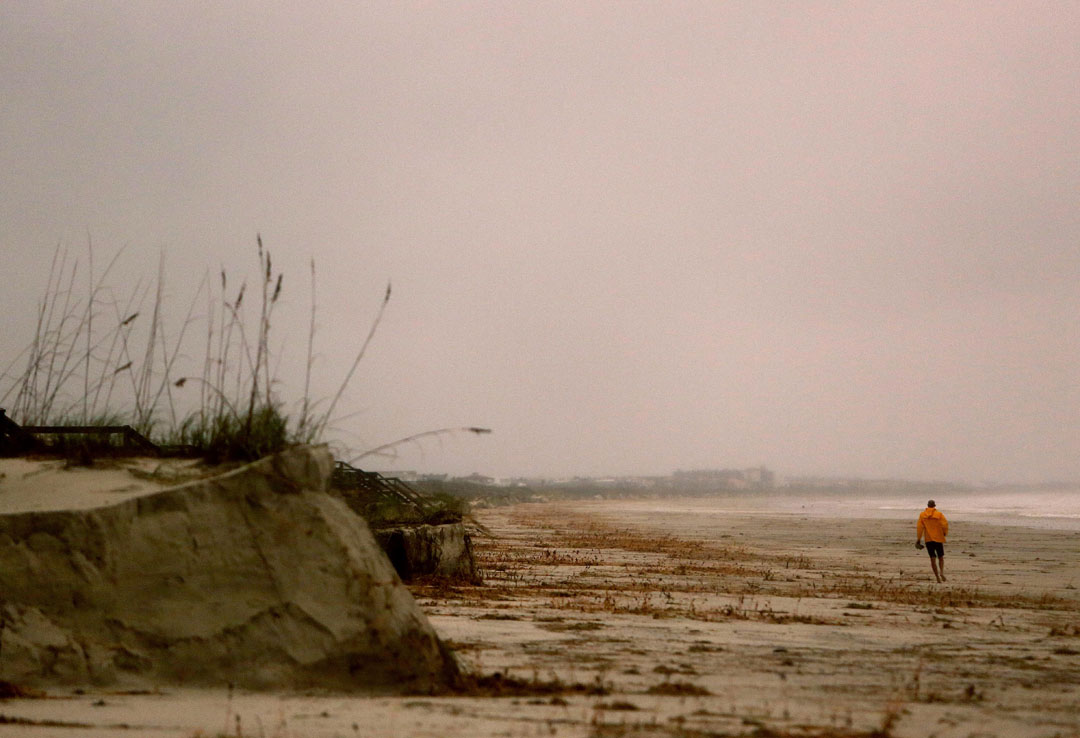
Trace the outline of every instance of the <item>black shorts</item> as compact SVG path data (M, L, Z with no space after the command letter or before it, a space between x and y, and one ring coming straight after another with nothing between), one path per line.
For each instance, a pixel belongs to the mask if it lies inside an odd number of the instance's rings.
M925 543L928 554L932 558L934 557L943 558L944 554L944 545L942 542L926 541Z

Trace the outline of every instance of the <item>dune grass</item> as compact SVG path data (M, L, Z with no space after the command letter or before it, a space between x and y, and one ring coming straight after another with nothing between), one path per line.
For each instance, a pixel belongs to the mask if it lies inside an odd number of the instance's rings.
M349 370L329 403L310 400L315 322L315 266L311 261L312 303L303 392L291 413L277 393L279 385L275 372L281 357L272 354L272 324L285 284L283 273L274 271L271 254L257 237L257 276L232 285L224 270L215 286L204 276L187 306L178 312L167 304L164 257L159 261L154 279L139 280L122 293L112 286L121 253L117 253L98 274L94 269L94 248L89 244L83 263L61 247L54 252L43 296L35 308L32 341L0 371L0 404L19 425L129 425L156 444L185 447L213 462L255 459L295 444L321 442L337 407L378 328L390 296L388 287L365 339L356 352ZM52 448L63 453L75 448L102 453L110 447L110 441L58 436ZM193 335L202 327L203 337Z

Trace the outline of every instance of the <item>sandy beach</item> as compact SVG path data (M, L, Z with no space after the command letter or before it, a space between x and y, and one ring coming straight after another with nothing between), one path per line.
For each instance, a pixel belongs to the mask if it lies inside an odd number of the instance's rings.
M272 694L166 688L151 694L56 689L45 699L13 699L0 704L0 735L295 736L768 736L1080 736L1080 548L1074 531L954 523L946 553L948 584L934 584L925 553L914 550L914 519L837 518L749 509L727 512L721 498L682 501L630 500L542 503L477 510L475 546L486 582L481 586L415 585L414 594L437 631L471 672L481 677L474 693L456 696L359 697L337 694Z

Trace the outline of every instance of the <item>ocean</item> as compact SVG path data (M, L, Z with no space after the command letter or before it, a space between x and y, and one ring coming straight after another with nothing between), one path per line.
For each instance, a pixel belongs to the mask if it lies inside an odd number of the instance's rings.
M756 493L726 493L718 497L704 497L666 501L657 506L655 512L692 512L697 515L750 514L789 514L817 518L836 518L911 519L913 523L925 507L926 499L908 494L837 492L823 491L812 494ZM982 491L952 491L939 493L935 499L938 508L952 524L966 521L1045 529L1080 531L1080 487L1063 487L1051 489L1016 489L998 488Z

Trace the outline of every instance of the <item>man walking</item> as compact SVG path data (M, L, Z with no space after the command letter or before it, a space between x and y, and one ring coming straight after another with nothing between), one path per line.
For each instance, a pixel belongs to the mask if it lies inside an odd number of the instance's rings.
M916 547L921 550L923 548L922 541L925 536L926 548L929 554L931 566L938 583L946 581L944 570L944 545L948 531L948 522L944 515L936 509L935 501L931 499L927 504L927 508L920 514L917 524L917 538Z

